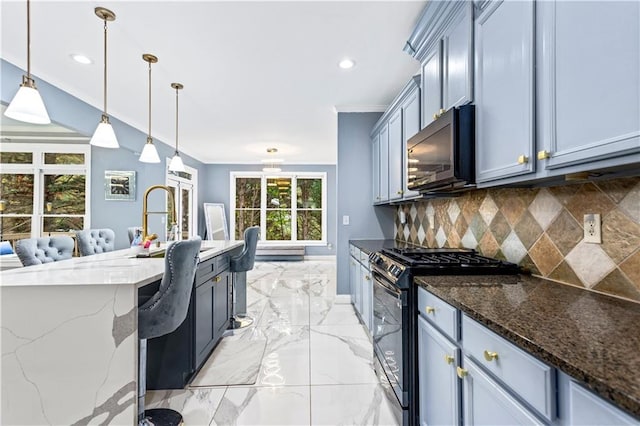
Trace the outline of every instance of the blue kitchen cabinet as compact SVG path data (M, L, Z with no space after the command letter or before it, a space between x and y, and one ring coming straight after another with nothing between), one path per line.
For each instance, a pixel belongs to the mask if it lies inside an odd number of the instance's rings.
M540 133L538 142L541 166L552 174L563 171L565 167L586 164L597 166L596 162L615 158L609 165L617 165L640 161L640 1L577 1L538 2L539 44L541 62L539 66Z
M419 192L409 190L407 186L408 182L407 178L411 173L411 164L407 163L408 158L407 154L408 140L420 131L420 95L419 80L414 82L413 86L409 90L406 96L406 100L403 102L402 107L402 160L402 198L407 199L418 196Z
M372 138L372 199L374 205L380 202L380 140L379 133L376 133Z
M389 127L387 122L381 129L379 135L379 193L378 202L383 203L388 201L389 197L389 171L388 167L389 147Z
M450 2L432 2L426 7L410 40L417 48L409 52L421 62L422 114L422 129L433 121L442 113L450 108L470 103L473 99L473 3L468 1L454 1Z
M360 264L360 278L361 300L361 317L364 324L370 335L371 335L372 325L373 295L373 285L368 264Z
M535 171L534 94L534 1L490 2L476 20L475 27L475 83L476 123L476 180L480 183L518 175L529 174Z
M463 366L458 368L458 375L462 380L462 395L463 417L465 425L503 425L507 426L518 425L529 425L544 424L539 419L493 379L487 374L470 359L466 355L463 359Z
M398 108L389 118L388 125L388 200L393 201L402 198L403 190L403 161L404 153L403 149L402 108Z
M422 129L436 119L440 111L442 103L442 58L441 43L439 40L435 47L426 56L421 65L421 73L422 79L421 83L422 93Z
M359 264L355 257L351 256L350 258L349 271L349 277L352 303L359 312L361 290L360 292L360 269Z
M460 365L460 350L420 315L418 315L418 363L419 413L420 425L459 425L461 421L460 408L460 381L457 376L456 368Z

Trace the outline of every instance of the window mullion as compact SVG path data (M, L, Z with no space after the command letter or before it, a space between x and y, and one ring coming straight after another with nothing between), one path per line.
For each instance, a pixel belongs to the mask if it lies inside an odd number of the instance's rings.
M261 177L261 186L260 184L261 192L260 220L261 234L263 236L262 240L267 241L267 222L266 218L267 216L266 212L267 200L267 187L266 185L267 179L264 173Z
M297 178L295 175L291 177L291 236L290 241L297 241Z

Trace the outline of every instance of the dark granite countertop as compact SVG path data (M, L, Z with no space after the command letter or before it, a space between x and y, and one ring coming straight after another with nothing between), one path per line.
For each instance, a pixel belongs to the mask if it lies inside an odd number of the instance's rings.
M640 304L557 283L540 278L523 276L442 276L416 277L416 283L460 310L542 361L557 368L585 385L603 398L611 402L640 419Z
M350 240L349 243L354 245L369 254L373 252L379 251L383 248L395 248L399 247L404 248L410 245L405 243L390 239L385 239L383 240Z

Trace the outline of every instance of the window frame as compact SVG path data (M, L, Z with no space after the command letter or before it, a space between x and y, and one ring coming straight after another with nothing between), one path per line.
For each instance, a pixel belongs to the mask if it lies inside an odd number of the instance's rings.
M33 199L33 206L31 214L2 213L3 217L31 217L31 238L40 237L43 233L43 224L44 218L61 216L68 217L83 217L83 229L90 229L91 209L91 145L70 143L1 143L0 152L32 152L33 160L31 164L19 164L1 163L0 174L30 174L34 176ZM44 194L44 180L46 174L85 174L85 211L84 215L64 214L59 215L46 213ZM75 154L84 154L84 164L44 164L44 153Z
M267 245L280 245L285 246L295 244L301 244L307 246L325 246L327 243L327 233L328 229L327 218L328 201L327 200L327 172L288 172L270 173L255 171L232 171L230 174L230 237L235 240L236 232L236 180L239 178L260 178L261 199L260 206L260 219L261 237L259 243ZM267 179L277 179L284 178L291 179L291 239L287 240L266 240L267 212ZM322 187L321 212L321 240L297 240L297 216L298 212L297 201L297 179L320 179ZM308 211L308 209L299 209L301 210Z

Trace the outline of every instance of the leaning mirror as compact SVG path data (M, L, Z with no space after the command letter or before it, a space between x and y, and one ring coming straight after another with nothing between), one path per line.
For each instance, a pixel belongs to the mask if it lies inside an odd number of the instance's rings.
M206 225L207 237L208 240L229 240L229 235L225 212L224 203L204 203L204 212Z

